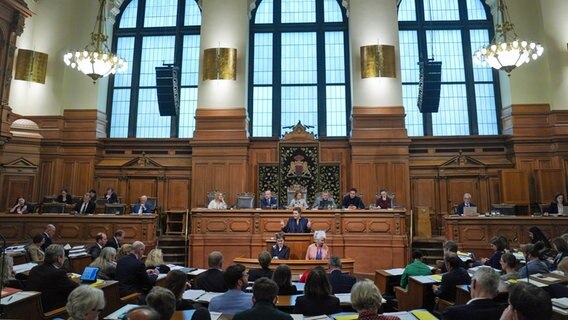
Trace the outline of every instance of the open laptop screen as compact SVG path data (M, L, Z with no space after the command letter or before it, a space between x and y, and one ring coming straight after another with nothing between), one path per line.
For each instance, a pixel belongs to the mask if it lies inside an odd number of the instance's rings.
M82 282L95 282L97 279L97 275L99 271L99 268L97 267L86 267L83 272L80 279L81 279Z

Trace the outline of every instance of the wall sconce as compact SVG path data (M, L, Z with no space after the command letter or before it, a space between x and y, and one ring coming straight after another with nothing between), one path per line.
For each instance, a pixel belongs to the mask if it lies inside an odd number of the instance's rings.
M396 78L395 59L395 47L391 45L369 45L360 47L361 61L361 76L363 79L368 78L383 77Z
M219 48L210 48L204 50L204 56L203 81L208 80L236 80L237 48Z
M48 54L36 51L31 50L19 49L16 62L15 75L15 80L21 80L45 84L47 65L48 58Z

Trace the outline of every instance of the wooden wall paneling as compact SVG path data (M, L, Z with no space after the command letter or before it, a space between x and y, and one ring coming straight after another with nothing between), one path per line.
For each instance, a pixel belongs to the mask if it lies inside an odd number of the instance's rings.
M35 176L15 175L3 175L3 189L2 208L11 208L16 202L18 197L23 197L29 201L29 199L34 199Z
M149 197L157 197L157 178L137 178L133 177L128 179L128 190L126 199L123 201L127 204L134 204L138 202L140 196L145 195ZM162 205L159 202L158 205Z
M167 206L164 210L186 210L188 207L188 203L190 192L190 188L191 184L188 179L168 179L167 182L166 200Z
M76 176L76 164L74 161L64 160L61 170L62 182L62 186L65 186L72 195L81 196L90 189L84 190L86 188L76 185L74 177Z
M123 197L123 196L119 191L120 181L118 177L100 177L96 178L96 185L95 189L96 189L99 196L104 196L108 187L113 188L117 196Z
M226 200L228 205L232 205L236 204L236 196L238 193L245 192L247 185L246 177L248 176L247 164L244 160L243 162L234 162L228 164L228 172L229 182L226 190L227 196Z
M525 207L526 212L522 213L528 213L528 205L530 204L529 183L529 178L526 171L522 170L508 169L510 170L503 170L499 171L500 184L502 193L502 202L510 204L514 204Z
M472 202L478 206L480 205L479 202L481 198L481 194L479 184L478 177L448 177L447 181L448 185L447 192L447 200L451 202L452 206L457 205L463 202L463 197L464 193L470 193L472 196ZM478 208L478 210L483 210L483 208Z
M536 199L533 201L540 203L548 203L553 200L554 194L559 193L566 194L566 183L565 176L562 169L536 169L534 172L534 178L536 190Z
M391 180L394 176L394 172L391 171L388 163L382 162L376 162L373 167L374 175L373 175L375 183L378 187L375 191L370 193L368 199L368 203L374 203L376 198L376 193L381 189L387 189L392 192L397 191L393 187L394 182Z
M56 170L54 161L50 160L45 161L41 161L39 168L39 191L38 189L39 200L41 200L45 195L49 195L58 194L58 186L55 182Z
M77 161L75 174L75 186L80 190L84 190L82 194L96 187L94 179L94 167L93 162L89 160L90 161Z
M370 202L374 202L375 196L376 191L373 192L375 183L370 177L375 177L375 169L373 163L355 160L352 164L352 185L346 186L345 190L341 190L341 193L344 194L352 187L356 188L363 196L362 200L367 207Z
M395 193L395 204L398 206L402 206L408 208L410 204L410 179L408 166L408 162L392 162L390 165L392 169L390 174L388 178L388 189Z

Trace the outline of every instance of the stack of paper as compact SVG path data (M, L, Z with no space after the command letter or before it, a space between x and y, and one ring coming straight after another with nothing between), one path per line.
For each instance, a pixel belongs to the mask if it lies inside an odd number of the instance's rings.
M76 246L69 249L69 252L68 257L71 258L88 255L87 254L86 247L83 245L79 245L81 246Z
M394 268L392 269L387 269L384 271L388 273L392 276L399 276L403 274L404 270L404 268Z
M20 245L16 246L6 247L5 252L9 254L21 253L25 253L25 245Z
M30 262L28 263L22 264L13 266L13 271L17 274L26 272L30 270L38 264Z
M204 290L195 290L191 289L193 290L186 290L183 294L183 299L196 301L207 292L203 291Z

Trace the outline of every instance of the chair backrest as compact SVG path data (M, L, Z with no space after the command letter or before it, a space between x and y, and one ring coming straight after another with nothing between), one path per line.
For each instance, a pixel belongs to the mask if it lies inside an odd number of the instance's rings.
M216 194L220 191L215 190L207 192L207 203L205 204L209 204L213 199L214 201Z
M64 213L65 209L65 204L61 203L45 203L41 205L41 213Z
M254 194L250 193L240 193L238 194L237 195L237 199L236 208L239 209L252 209L254 206L254 201L255 197Z
M106 197L101 197L97 199L96 200L96 205L99 206L103 206L108 203L108 199L107 201Z
M152 207L155 212L158 208L158 204L157 197L147 197L147 201Z
M43 198L42 203L48 203L55 202L57 198L57 195L45 195Z
M105 209L104 213L107 214L112 214L121 215L125 213L125 209L126 205L124 204L110 204L106 203L105 205Z
M79 203L82 200L82 196L72 196L72 203L75 204Z
M296 192L302 192L303 196L303 198L307 200L307 188L304 186L297 184L293 184L287 188L287 203L285 204L280 204L282 205L286 205L290 203L295 197Z
M550 205L548 204L538 204L540 211L541 214L545 214L543 213L548 212L549 208Z
M395 194L392 192L388 190L384 190L387 192L387 197L390 201L392 209L393 208L395 208ZM380 192L381 191L378 191L375 196L377 200L381 197Z

